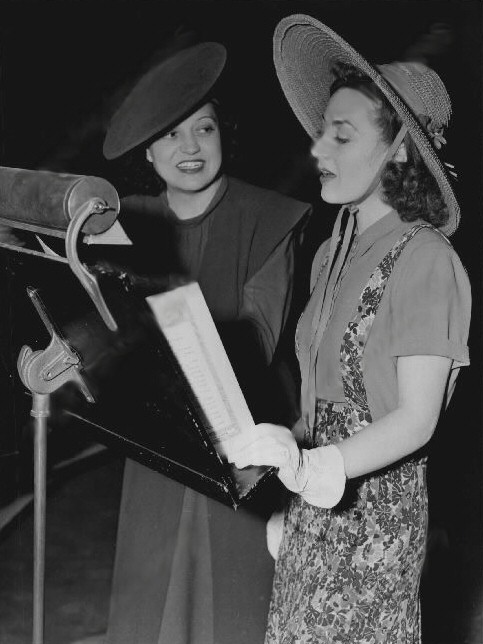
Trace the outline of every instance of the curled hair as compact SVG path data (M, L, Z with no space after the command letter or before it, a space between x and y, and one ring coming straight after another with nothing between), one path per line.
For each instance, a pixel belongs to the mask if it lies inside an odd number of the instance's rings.
M117 161L117 174L116 187L123 196L130 194L158 195L165 189L166 185L164 181L158 174L146 157L146 150L162 133L158 133L155 137L146 141L121 157ZM223 160L222 165L224 170L236 159L237 141L235 136L237 125L233 116L227 112L216 98L210 96L192 111L210 102L214 107L217 118L221 139Z
M399 162L391 159L386 165L381 176L382 200L396 210L402 220L410 222L420 218L440 228L448 221L449 215L448 210L436 180L425 164L411 136L408 132L404 138L407 154L407 162ZM387 146L391 145L402 124L400 117L373 81L354 66L346 63L339 63L332 69L335 79L330 88L330 96L342 88L352 88L362 93L372 101L376 109L375 122L380 131L382 140Z

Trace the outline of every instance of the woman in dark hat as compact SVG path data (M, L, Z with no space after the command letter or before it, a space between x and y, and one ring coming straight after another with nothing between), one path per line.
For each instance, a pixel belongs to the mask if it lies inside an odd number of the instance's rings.
M439 156L451 110L449 98L439 75L421 63L392 63L374 68L329 28L309 16L297 15L283 19L274 33L274 56L278 76L290 105L313 140L312 151L319 168L323 201L343 204L331 238L321 246L313 262L311 298L299 322L296 339L302 379L301 400L302 416L293 431L269 424L258 425L259 438L248 446L233 440L230 459L240 468L252 463L279 466L279 479L293 493L283 516L274 515L269 523L270 543L277 560L266 643L357 644L420 642L419 583L424 559L427 527L426 450L441 411L450 399L460 367L468 364L467 342L471 299L469 282L461 262L447 239L457 228L460 216L450 177Z
M224 175L220 106L213 96L213 87L225 64L225 49L218 43L201 43L172 55L141 78L114 116L105 139L104 152L107 159L130 158L150 166L149 194L135 194L122 199L120 221L132 242L136 266L141 275L156 274L178 281L185 278L198 281L254 413L263 404L258 395L290 308L294 251L305 219L310 209L308 205ZM243 509L237 512L128 459L125 469L107 640L108 644L239 644L263 642L274 564L266 548L265 529L268 507Z

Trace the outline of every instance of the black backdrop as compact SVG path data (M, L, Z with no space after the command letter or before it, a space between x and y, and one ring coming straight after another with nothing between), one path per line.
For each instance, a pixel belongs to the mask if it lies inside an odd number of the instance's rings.
M456 616L483 611L480 589L483 581L481 546L483 533L481 459L481 292L480 269L482 214L481 80L482 76L481 2L385 1L269 2L214 0L163 2L82 0L11 2L3 0L0 7L0 165L101 175L116 181L112 167L103 160L101 152L103 129L123 84L162 47L167 38L179 27L196 32L197 38L218 40L228 47L229 59L221 90L225 101L238 116L239 151L234 171L244 178L317 204L310 232L309 254L330 230L334 212L319 201L317 184L308 159L309 141L287 105L276 80L271 58L271 35L279 18L294 12L308 13L327 23L373 62L387 62L401 57L408 46L418 40L436 23L445 23L452 31L452 45L429 61L441 75L453 100L454 115L448 135L447 158L456 165L460 177L458 191L463 213L461 228L452 240L469 272L473 288L474 304L470 344L472 366L461 375L454 399L434 441L430 480L433 542L424 581L425 619L427 631L445 641L464 642L472 627L467 620ZM455 640L445 640L452 632Z

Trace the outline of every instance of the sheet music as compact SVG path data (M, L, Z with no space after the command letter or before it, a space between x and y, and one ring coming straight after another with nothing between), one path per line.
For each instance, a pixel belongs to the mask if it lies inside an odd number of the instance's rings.
M219 453L223 453L223 441L237 434L251 432L254 428L254 422L199 286L197 283L190 283L168 292L147 297L147 301L154 313L156 319L206 416L210 436Z
M118 220L115 220L111 227L102 233L97 234L85 235L83 239L84 243L91 245L99 244L102 245L132 245L132 242Z

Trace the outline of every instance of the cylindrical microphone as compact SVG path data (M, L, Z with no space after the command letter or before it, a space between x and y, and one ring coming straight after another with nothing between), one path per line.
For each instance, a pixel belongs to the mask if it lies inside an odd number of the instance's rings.
M81 232L85 234L94 235L104 232L113 225L119 212L120 202L116 189L106 180L98 177L58 173L41 170L33 170L5 167L0 167L0 222L8 226L64 238L70 222L82 208L87 208L92 201L93 213L84 223Z

